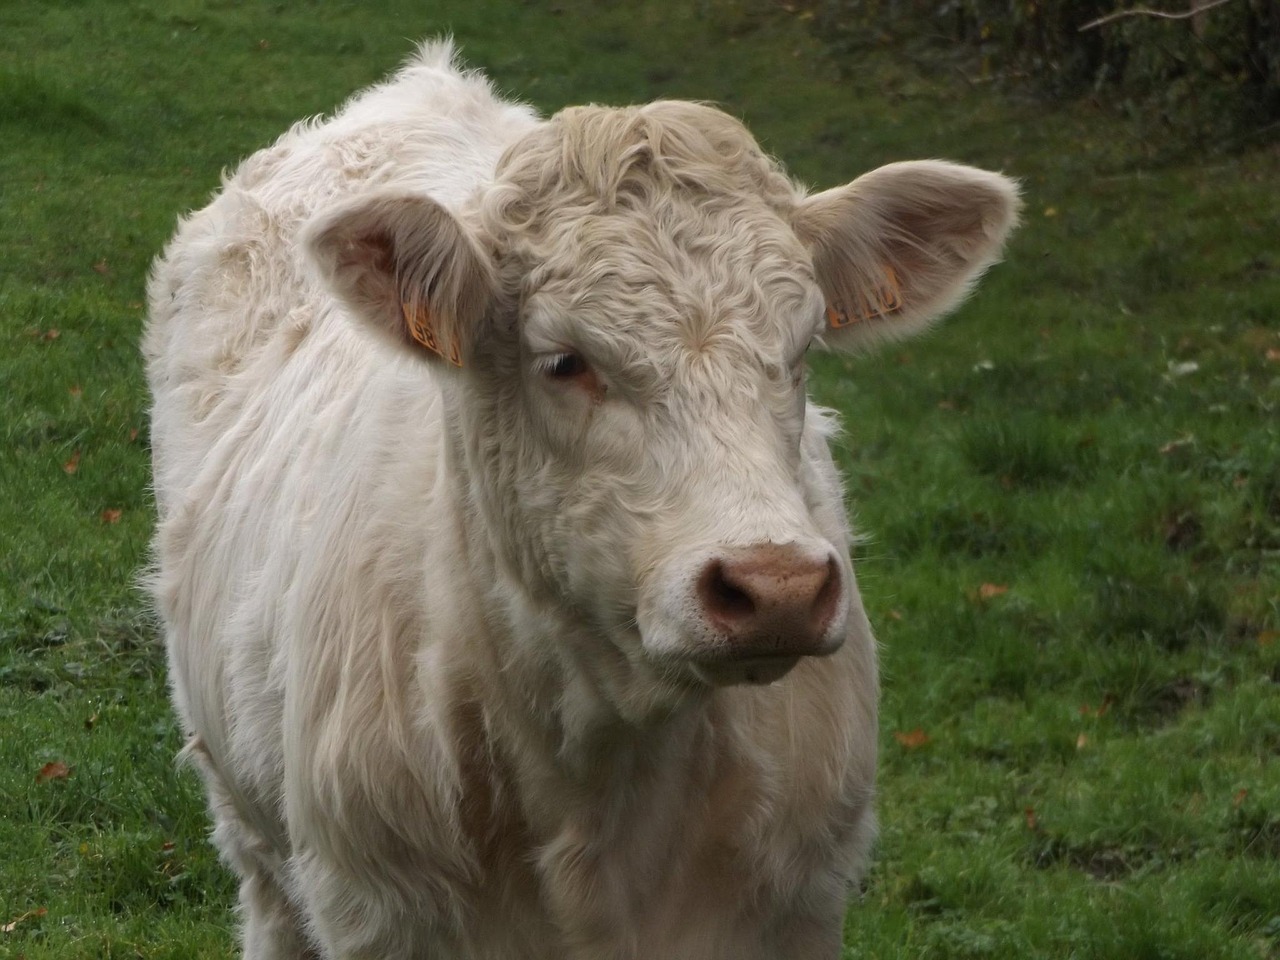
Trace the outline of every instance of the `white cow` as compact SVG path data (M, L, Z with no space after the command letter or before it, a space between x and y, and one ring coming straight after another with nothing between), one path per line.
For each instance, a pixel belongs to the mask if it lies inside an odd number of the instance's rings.
M547 120L495 96L485 78L459 70L449 44L433 43L387 83L360 94L330 120L299 125L241 165L208 207L185 221L153 274L146 338L159 520L152 587L165 624L174 698L208 789L217 846L240 877L245 957L489 960L804 960L839 956L846 899L872 843L877 686L874 644L855 584L839 481L827 448L834 417L805 401L805 353L814 343L844 349L917 331L955 304L996 256L1016 217L1016 188L1002 176L941 162L895 163L831 191L807 197L735 120L708 106L679 102L567 109Z

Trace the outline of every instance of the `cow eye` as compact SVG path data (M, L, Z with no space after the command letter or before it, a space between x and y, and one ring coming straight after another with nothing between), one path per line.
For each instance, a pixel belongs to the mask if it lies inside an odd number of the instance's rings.
M556 355L547 359L545 370L546 374L553 379L560 380L570 380L584 375L588 369L586 362L581 356L575 353L570 352Z

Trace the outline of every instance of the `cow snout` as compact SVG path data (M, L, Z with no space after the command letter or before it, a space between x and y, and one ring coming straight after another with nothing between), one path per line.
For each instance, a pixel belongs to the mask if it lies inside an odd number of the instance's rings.
M816 553L791 544L763 544L721 550L707 560L699 575L696 588L697 601L722 653L732 661L768 661L772 658L793 658L831 653L841 642L837 621L844 594L840 564L828 551Z

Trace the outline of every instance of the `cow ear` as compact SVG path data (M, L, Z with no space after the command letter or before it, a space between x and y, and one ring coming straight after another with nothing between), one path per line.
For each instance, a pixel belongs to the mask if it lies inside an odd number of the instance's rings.
M423 196L398 193L367 195L321 214L306 229L304 242L329 287L382 336L426 358L444 358L456 366L462 366L470 356L483 320L489 310L495 289L493 265L464 226L439 204Z
M845 186L814 195L796 206L792 227L811 250L816 277L828 304L825 343L845 350L911 335L959 304L985 269L998 258L1006 237L1016 222L1020 203L1016 184L1002 175L936 160L890 164L873 171Z

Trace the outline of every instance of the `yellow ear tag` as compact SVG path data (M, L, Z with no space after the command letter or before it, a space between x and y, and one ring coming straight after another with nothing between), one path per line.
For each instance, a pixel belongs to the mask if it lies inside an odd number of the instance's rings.
M456 339L452 342L448 354L441 348L431 324L430 315L424 304L416 304L412 311L408 303L402 303L402 314L407 330L414 341L457 366L462 366L458 345Z
M876 304L862 299L859 310L851 313L844 305L827 305L827 324L835 330L895 313L902 308L901 284L893 267L885 266L884 271L885 284L876 291Z

